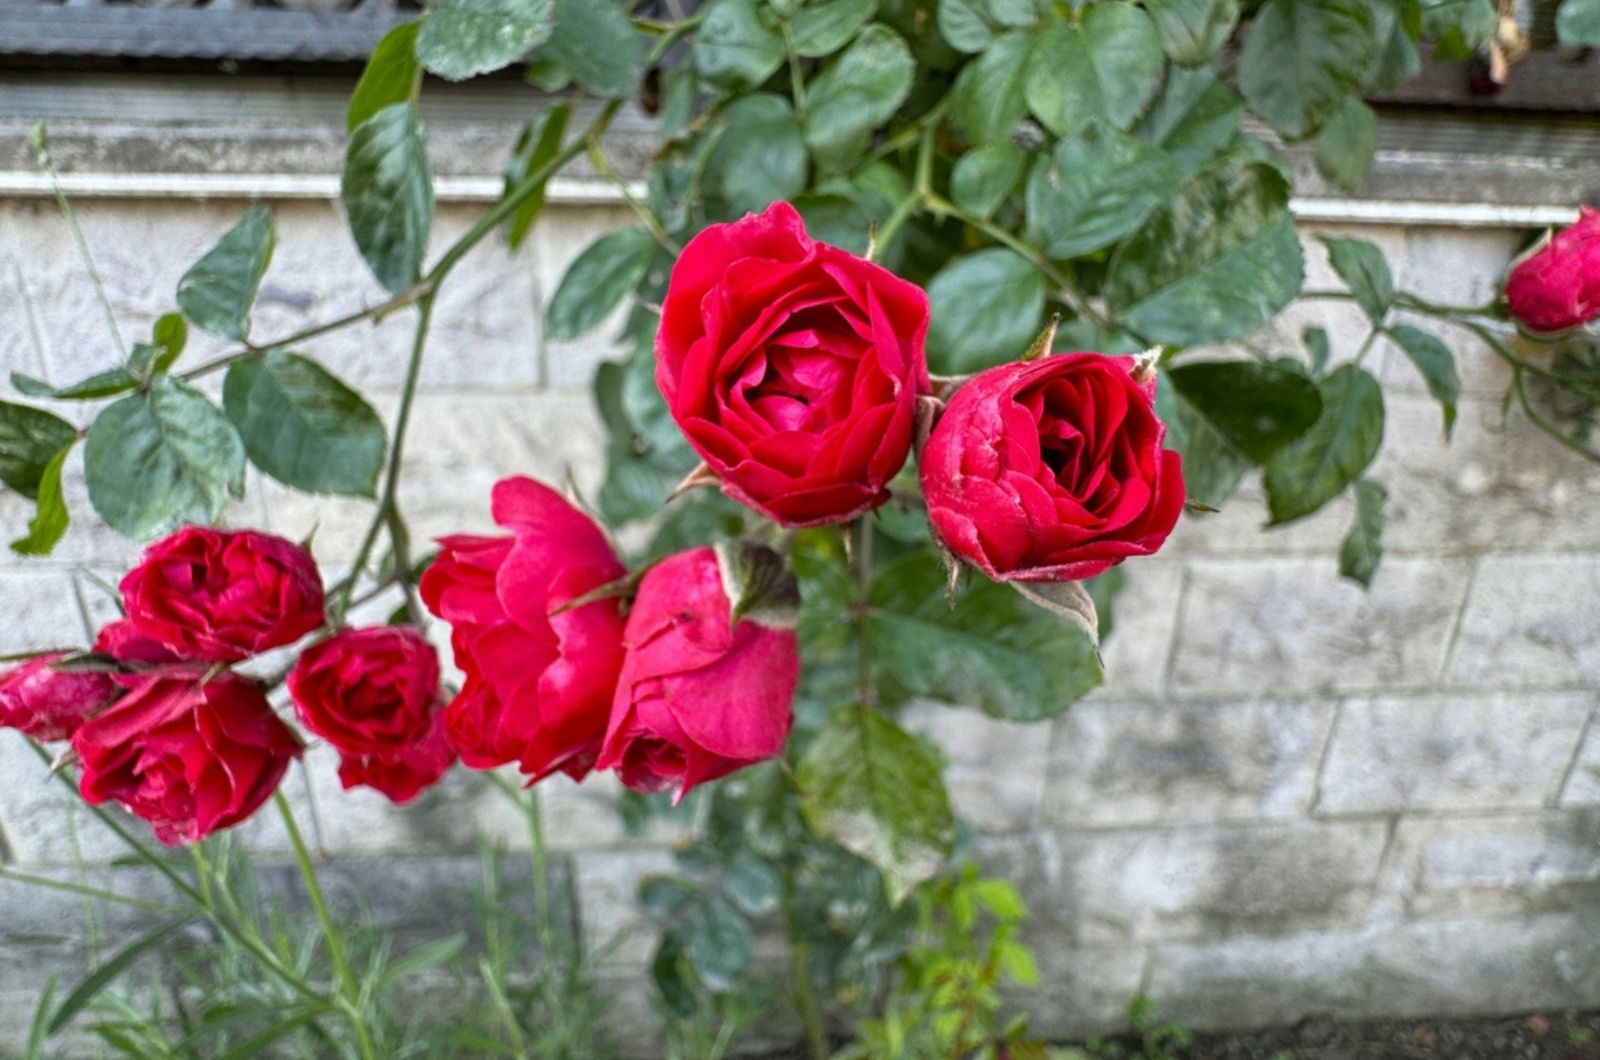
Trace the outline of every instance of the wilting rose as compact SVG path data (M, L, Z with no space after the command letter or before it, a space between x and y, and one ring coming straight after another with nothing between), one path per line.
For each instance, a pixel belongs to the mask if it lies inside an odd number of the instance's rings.
M1514 265L1506 283L1506 298L1511 315L1532 330L1548 333L1576 327L1600 317L1600 209L1583 206L1577 222L1546 241Z
M1151 554L1162 545L1181 514L1185 496L1179 454L1161 447L1165 429L1153 410L1154 380L1136 381L1134 358L1070 352L988 369L960 386L932 432L920 461L921 482L931 523L946 547L996 580L1063 581L1089 578L1131 556Z
M557 768L580 780L594 766L621 657L622 624L616 599L597 600L565 611L563 605L623 576L625 572L599 527L549 487L523 476L497 482L492 494L492 516L511 536L452 535L440 539L442 551L420 580L421 595L431 611L451 625L455 663L466 675L463 689L446 710L447 733L467 766L488 769L514 760L537 780Z
M435 716L435 723L424 736L388 754L340 754L339 779L346 790L360 785L373 788L397 804L405 804L441 779L457 759L456 751L446 734L442 713Z
M0 675L0 728L13 728L37 740L46 742L68 738L89 718L115 699L122 692L109 673L55 669L54 665L68 656L59 652L35 657Z
M789 527L843 522L886 501L888 481L903 467L911 445L916 396L929 388L923 345L930 313L922 289L846 251L810 240L794 207L779 201L762 214L706 228L682 252L671 275L656 342L657 383L676 422L732 498Z
M674 788L679 799L694 786L779 754L792 724L791 706L799 672L797 641L793 627L745 618L730 625L731 605L715 549L705 547L673 555L649 570L641 582L623 637L627 647L598 768L615 770L626 787L649 793Z
M128 691L111 707L85 722L75 733L71 743L81 762L80 793L92 805L114 800L152 825L157 839L168 845L194 842L248 818L272 795L301 746L293 732L276 716L257 685L227 671L207 678L208 667L193 664L116 678Z
M228 532L190 525L147 548L139 564L120 582L127 618L137 630L186 659L234 662L294 641L323 623L325 595L315 563L306 550L280 537L251 531Z
M389 755L423 738L431 729L439 692L440 668L435 649L417 629L386 626L345 630L305 649L287 677L287 689L301 723L340 751L360 755Z

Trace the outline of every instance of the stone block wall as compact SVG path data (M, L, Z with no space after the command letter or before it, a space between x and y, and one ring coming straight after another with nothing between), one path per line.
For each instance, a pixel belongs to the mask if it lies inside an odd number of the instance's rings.
M950 783L991 867L1023 885L1045 986L1028 1000L1039 1029L1060 1034L1114 1028L1136 993L1152 996L1162 1016L1205 1028L1278 1022L1318 1013L1353 1016L1494 1012L1600 1003L1600 473L1498 409L1505 373L1488 351L1453 334L1465 389L1453 443L1443 443L1439 412L1398 350L1374 350L1389 404L1384 444L1372 474L1390 488L1388 553L1370 593L1338 578L1335 555L1351 514L1346 501L1283 531L1268 532L1254 481L1219 515L1188 519L1161 556L1131 564L1107 650L1108 684L1044 731L927 705L912 719L951 753ZM554 202L520 254L485 244L452 278L438 309L400 493L417 537L487 526L488 487L509 472L597 487L603 439L586 387L596 362L615 351L604 336L557 344L541 332L542 310L566 264L593 236L629 220L626 208ZM478 833L523 846L523 824L481 779L463 771L405 811L368 792L340 793L329 755L317 752L292 772L286 788L320 849L391 923L445 931L471 875ZM113 362L91 288L47 199L0 200L0 347L5 367L67 381ZM595 941L628 936L603 969L623 1029L648 1053L649 1004L640 964L651 943L631 903L636 880L671 865L665 837L628 839L612 807L617 788L602 777L578 787L559 776L543 785L550 843L578 879L583 927ZM67 467L73 530L49 560L0 559L0 646L12 650L79 643L114 610L107 592L137 550L95 523L76 458ZM240 201L84 200L77 207L125 335L169 308L179 275L243 210ZM12 733L0 733L0 859L23 870L153 886L134 870L106 867L119 850ZM379 297L330 202L276 202L279 242L255 324L257 336L283 334ZM1403 287L1445 302L1483 302L1521 236L1512 230L1368 225L1338 229L1382 244ZM44 969L80 963L78 899L0 881L0 1043L26 1021ZM301 496L253 475L230 520L313 540L319 558L337 569L353 555L367 510L359 503ZM311 343L311 353L392 413L409 335L404 314ZM1366 331L1347 306L1298 305L1258 341L1285 350L1308 322L1329 325L1337 357L1352 357ZM265 861L283 860L287 838L271 813L244 829ZM481 206L442 204L439 242L468 225ZM0 525L15 534L29 515L23 500L0 495ZM1309 225L1310 287L1334 283ZM104 940L138 931L138 919L119 915L101 926Z

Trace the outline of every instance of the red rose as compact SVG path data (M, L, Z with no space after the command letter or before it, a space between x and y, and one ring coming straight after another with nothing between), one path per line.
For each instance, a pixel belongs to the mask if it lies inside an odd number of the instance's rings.
M113 706L81 725L71 742L81 762L80 793L92 805L114 800L151 824L159 841L171 845L196 841L248 818L276 789L290 761L302 751L297 737L274 713L257 685L229 672L206 678L205 667L194 665L116 678L129 689Z
M287 689L301 723L342 752L358 755L383 755L393 753L423 738L431 729L439 690L440 668L435 650L419 630L396 626L345 630L304 650L287 677Z
M1576 223L1544 242L1513 266L1506 285L1506 296L1511 315L1532 330L1544 332L1559 331L1579 326L1600 317L1600 210L1584 205Z
M443 777L458 756L445 731L442 713L435 713L435 723L422 738L386 755L362 755L342 754L339 769L340 782L346 790L358 786L368 786L380 792L397 804L405 804Z
M35 657L0 675L0 728L14 728L36 740L46 742L68 738L92 715L114 700L121 692L109 673L55 669L53 664L66 657L66 653L54 653Z
M126 619L120 619L107 624L98 632L94 645L94 651L108 655L120 663L155 665L182 661L178 655L164 645L140 632L133 622Z
M283 538L251 531L229 532L193 526L184 528L149 547L140 562L120 583L127 617L135 629L187 659L233 662L290 643L323 623L324 595L320 577L310 553Z
M626 651L598 769L615 769L626 787L649 792L675 787L677 800L696 785L779 754L792 724L791 705L800 669L795 630L746 618L731 626L731 609L716 551L704 547L670 556L648 571L641 583L624 634Z
M1133 358L1086 353L1066 353L987 369L960 386L935 427L920 460L920 478L930 520L946 547L996 580L1063 581L1092 577L1130 556L1152 554L1163 544L1182 510L1185 496L1179 454L1161 448L1165 429L1153 410L1154 380L1135 381Z
M876 265L808 237L798 214L788 203L776 202L764 213L704 229L683 250L671 274L656 341L657 383L673 416L694 449L721 478L727 495L788 527L843 522L888 500L887 483L903 466L911 445L916 396L929 390L923 343L930 315L923 291Z
M513 532L511 537L453 535L439 539L442 551L420 580L421 595L431 611L451 625L455 662L465 675L465 686L446 710L446 728L465 765L488 769L514 760L536 780L559 768L577 780L587 774L597 756L621 655L622 622L615 598L561 611L564 604L623 576L625 572L600 528L552 489L527 477L511 477L496 484L491 497L494 522Z

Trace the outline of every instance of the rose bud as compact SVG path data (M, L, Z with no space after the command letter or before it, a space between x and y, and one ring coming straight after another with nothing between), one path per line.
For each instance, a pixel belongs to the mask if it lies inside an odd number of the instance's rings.
M68 738L89 718L117 698L122 691L107 672L60 670L53 665L68 657L66 653L58 652L35 657L0 675L0 728L15 729L36 740L46 742Z
M190 525L147 548L139 564L120 583L128 620L135 629L186 659L231 662L291 643L323 623L324 596L320 575L308 551L280 537L251 531L229 532Z
M435 713L435 723L423 737L387 755L341 754L339 777L344 790L363 785L375 789L397 804L403 805L440 780L456 760L457 754L445 731L442 712Z
M797 596L792 578L765 578L767 602L741 600L743 616L734 621L728 586L752 582L734 575L735 560L726 552L704 547L670 556L649 570L641 581L624 636L626 651L598 769L614 769L626 787L647 793L674 788L676 801L697 785L780 754L792 723L791 705L799 673L797 640L793 625Z
M272 795L301 746L293 732L276 716L257 685L227 671L207 679L204 666L190 665L139 675L125 675L115 679L129 690L113 706L82 724L71 741L81 763L80 793L92 805L114 800L152 825L157 839L168 845L197 842L218 829L230 827L248 818Z
M490 769L514 760L536 780L559 768L577 780L588 774L598 753L621 656L622 623L616 599L601 599L565 610L564 605L624 576L625 571L600 528L555 491L527 477L512 477L495 484L491 502L493 520L511 536L452 535L439 539L442 551L420 580L421 596L432 612L451 625L455 663L465 674L464 687L446 709L446 730L466 766Z
M340 752L361 755L390 755L423 738L431 730L439 691L440 667L434 648L419 630L395 626L344 630L304 650L285 681L297 715L307 729L325 739Z
M798 527L843 522L888 500L887 482L902 468L910 449L916 397L930 390L923 345L930 314L922 289L859 257L808 238L798 213L787 203L775 202L765 213L706 228L683 250L671 274L656 341L657 382L674 419L730 497L785 526Z
M1153 412L1154 379L1135 379L1135 359L1088 353L1066 353L987 369L960 386L934 428L920 460L920 477L930 522L947 549L998 581L1069 581L1091 577L1131 556L1151 554L1163 544L1183 509L1185 495L1179 454L1162 448L1165 427Z
M1554 332L1580 326L1600 316L1600 210L1584 205L1576 223L1547 239L1512 266L1506 285L1506 296L1510 314L1529 329L1541 332Z

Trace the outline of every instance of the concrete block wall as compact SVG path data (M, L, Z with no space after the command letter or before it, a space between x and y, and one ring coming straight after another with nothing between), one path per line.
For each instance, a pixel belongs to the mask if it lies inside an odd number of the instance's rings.
M1498 410L1504 370L1484 347L1451 334L1465 388L1453 442L1444 444L1439 412L1398 350L1372 351L1389 401L1385 443L1371 474L1390 487L1387 556L1370 593L1337 577L1335 552L1352 514L1347 501L1283 531L1267 532L1256 481L1220 514L1187 520L1160 556L1131 564L1107 653L1108 684L1043 732L929 704L911 719L950 752L950 783L990 866L1024 886L1045 986L1027 1000L1039 1030L1062 1034L1115 1027L1134 994L1150 994L1163 1016L1205 1027L1290 1021L1315 1012L1354 1016L1485 1012L1600 1003L1600 472ZM488 527L487 490L499 476L521 473L597 487L603 439L586 387L596 362L615 352L604 336L556 344L541 332L542 310L567 262L597 234L628 221L626 208L553 203L521 254L486 244L453 276L439 305L400 494L417 537ZM395 924L421 926L459 908L479 833L522 846L522 822L480 778L462 771L405 811L368 792L340 793L329 754L312 752L286 788L320 849ZM647 931L631 902L637 879L669 868L668 834L630 840L613 811L617 787L602 777L578 787L559 776L543 785L549 842L578 880L583 928L595 942L626 936L603 970L624 1030L648 1052ZM0 347L7 367L67 381L113 363L98 308L53 206L21 199L0 202ZM95 524L74 459L66 488L76 522L56 556L37 562L0 557L0 645L7 650L82 643L114 610L107 593L137 550ZM241 212L243 203L86 199L78 208L125 335L169 309L179 275ZM31 873L89 875L143 887L135 871L105 867L119 850L13 734L0 733L0 858ZM379 297L330 202L277 202L279 242L254 325L258 338L284 334ZM1336 230L1379 242L1405 288L1444 302L1485 301L1518 240L1513 230L1367 226ZM78 900L0 881L0 1041L27 1016L43 968L78 964ZM361 503L301 496L256 476L228 520L313 540L318 557L337 571L353 555L367 510ZM406 313L305 347L391 415L409 339ZM1366 329L1349 306L1307 302L1256 340L1276 352L1290 349L1308 322L1329 326L1337 358L1353 357ZM268 862L287 850L281 826L266 813L246 831ZM441 205L439 242L468 225L481 206ZM1311 287L1334 286L1321 248L1306 230ZM24 501L0 496L0 525L15 534L29 515ZM139 929L125 916L102 925L106 939Z

